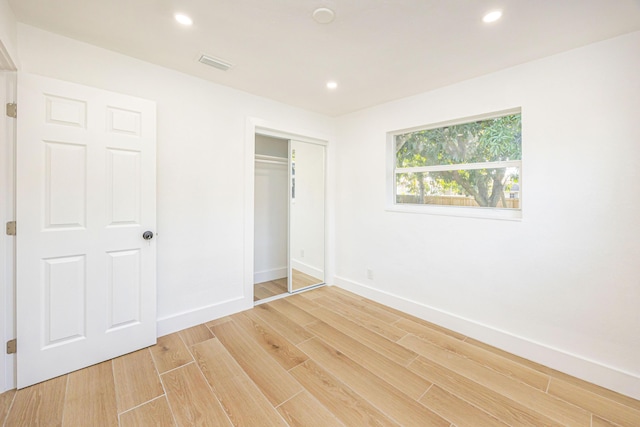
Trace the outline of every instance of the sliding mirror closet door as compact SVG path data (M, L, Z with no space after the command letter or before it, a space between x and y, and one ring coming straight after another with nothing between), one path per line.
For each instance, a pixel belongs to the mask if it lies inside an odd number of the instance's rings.
M291 140L289 148L290 169L290 190L289 217L290 221L289 244L289 291L294 292L312 286L324 283L325 251L325 145Z

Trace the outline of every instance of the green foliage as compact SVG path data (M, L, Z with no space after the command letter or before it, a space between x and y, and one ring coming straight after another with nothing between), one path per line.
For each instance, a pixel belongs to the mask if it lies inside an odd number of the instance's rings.
M396 136L396 168L442 165L449 165L517 160L521 160L521 114L516 114L486 120L418 131ZM495 206L504 195L505 185L509 186L519 178L504 168L485 169L407 174L399 175L398 182L415 194L422 196L430 194L462 194L474 197L480 206Z

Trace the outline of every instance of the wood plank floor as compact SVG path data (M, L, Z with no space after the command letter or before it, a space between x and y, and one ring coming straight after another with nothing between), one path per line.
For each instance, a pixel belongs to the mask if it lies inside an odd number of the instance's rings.
M288 288L287 277L282 278L270 281L254 284L254 301L257 301L279 295L288 293ZM306 274L295 269L292 269L292 286L294 291L318 284L323 283L323 280Z
M5 426L176 426L494 426L640 426L640 402L510 354L335 287L325 287L261 305L249 310L160 338L157 345L21 390L0 394L0 422Z
M288 293L287 277L270 281L254 284L254 301L258 301L264 299L274 296L283 294Z

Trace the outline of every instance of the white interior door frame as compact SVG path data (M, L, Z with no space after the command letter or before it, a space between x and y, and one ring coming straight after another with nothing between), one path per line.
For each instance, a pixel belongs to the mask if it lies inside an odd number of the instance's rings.
M249 117L246 123L245 138L244 169L245 196L244 207L244 297L245 303L253 306L254 280L254 207L255 188L254 184L255 166L255 135L259 134L282 139L295 140L322 145L326 147L327 170L329 165L330 139L328 135L318 132L303 129L299 129L294 126L253 117ZM325 265L331 268L333 263L329 264L329 257L332 240L330 236L331 225L329 212L330 204L325 202ZM327 182L325 181L325 200L328 200ZM328 275L325 271L325 282L329 284L328 278L334 275ZM325 179L329 175L325 169ZM326 271L330 270L325 266Z
M0 335L2 339L2 354L0 366L0 393L15 388L16 384L15 369L15 354L8 355L4 350L4 343L16 337L15 324L15 237L9 236L3 230L0 234ZM6 116L3 111L0 120L0 178L0 225L3 229L6 222L15 220L15 119ZM0 105L4 109L5 103L16 103L16 74L15 69L11 70L0 70Z

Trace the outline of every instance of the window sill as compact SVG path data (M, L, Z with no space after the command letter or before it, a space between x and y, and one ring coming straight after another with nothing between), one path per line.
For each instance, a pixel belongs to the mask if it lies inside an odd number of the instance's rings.
M460 217L499 220L518 221L522 220L522 209L505 209L489 208L442 206L426 205L396 204L386 205L385 210L389 212L412 213L432 215Z

